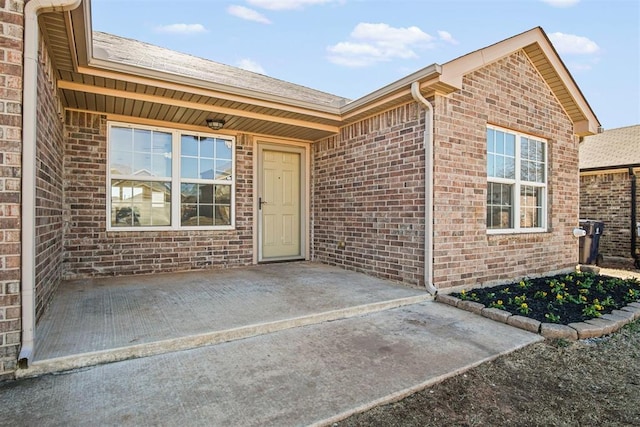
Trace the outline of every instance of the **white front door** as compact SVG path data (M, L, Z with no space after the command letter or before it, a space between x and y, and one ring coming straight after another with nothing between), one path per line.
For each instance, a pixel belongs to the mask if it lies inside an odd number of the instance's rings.
M260 240L260 261L295 259L303 257L301 233L302 229L302 176L303 154L302 150L296 149L287 150L271 146L260 146L259 153L259 182L258 207Z

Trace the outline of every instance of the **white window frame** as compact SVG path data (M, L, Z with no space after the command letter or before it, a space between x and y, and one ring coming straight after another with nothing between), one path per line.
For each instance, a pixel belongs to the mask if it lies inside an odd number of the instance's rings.
M492 125L487 125L487 129L491 129L505 133L511 134L515 136L515 179L499 178L489 176L489 172L487 169L487 192L489 183L507 184L512 186L512 218L513 228L489 228L487 223L487 234L543 233L548 231L548 177L549 173L548 152L548 143L545 139L528 134ZM545 148L544 153L544 183L525 181L521 180L521 165L522 161L521 152L521 139L522 137L543 143ZM528 186L542 188L542 215L540 227L521 227L521 210L520 195L522 186ZM485 151L488 157L488 148L485 136ZM488 203L485 207L485 216L488 209Z
M106 214L106 231L166 231L189 230L234 230L236 215L236 141L235 137L226 135L197 132L152 126L110 121L107 125L107 174L106 185L107 189ZM112 127L117 127L155 131L168 133L172 135L171 181L171 226L136 226L122 227L112 226L111 221L112 200L111 189L112 179L124 179L134 181L149 181L168 182L164 179L152 177L141 178L137 176L117 175L112 178L111 169L111 160L110 156L111 146L110 136ZM223 139L231 142L232 168L231 180L196 180L199 182L210 183L214 185L231 185L230 225L181 226L181 185L182 181L180 172L181 164L181 135ZM185 180L185 182L194 182L194 180Z

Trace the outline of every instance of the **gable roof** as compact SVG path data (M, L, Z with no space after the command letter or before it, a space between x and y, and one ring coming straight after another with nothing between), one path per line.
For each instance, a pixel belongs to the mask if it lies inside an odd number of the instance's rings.
M640 167L640 125L631 126L607 130L600 134L586 137L580 144L579 151L579 166L581 171L612 168Z
M601 125L542 29L538 27L441 65L433 64L356 100L348 99L255 73L122 37L91 31L90 0L82 0L77 10L45 13L40 18L42 32L49 47L62 103L66 108L94 111L107 115L110 120L137 121L143 124L179 127L188 130L206 131L206 118L224 119L226 123L223 132L239 132L306 141L315 141L337 133L341 127L403 103L412 102L411 85L416 81L425 97L438 93L444 95L462 89L462 76L518 51L524 51L545 80L574 124L574 134L581 136L595 134Z
M263 93L267 95L283 97L290 100L337 108L347 103L348 99L337 96L239 68L200 58L143 42L106 33L93 31L93 52L94 58L114 63L138 68L147 74L160 73L191 78L226 87Z

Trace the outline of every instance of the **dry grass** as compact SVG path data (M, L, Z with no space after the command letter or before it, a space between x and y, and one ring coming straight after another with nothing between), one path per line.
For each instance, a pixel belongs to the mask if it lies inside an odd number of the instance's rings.
M574 342L560 341L547 341L534 344L435 385L395 403L378 407L340 422L337 426L593 426L623 426L640 425L640 320L607 337Z

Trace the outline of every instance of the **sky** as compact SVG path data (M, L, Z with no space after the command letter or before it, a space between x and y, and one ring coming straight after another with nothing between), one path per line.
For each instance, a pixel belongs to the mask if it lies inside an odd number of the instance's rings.
M538 26L544 29L604 128L609 129L640 124L640 1L636 0L258 0L92 0L93 29L141 41L252 71L350 99L357 99L434 63L441 64Z

